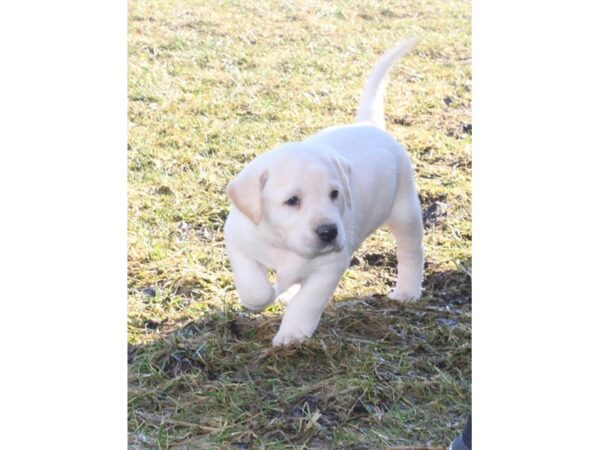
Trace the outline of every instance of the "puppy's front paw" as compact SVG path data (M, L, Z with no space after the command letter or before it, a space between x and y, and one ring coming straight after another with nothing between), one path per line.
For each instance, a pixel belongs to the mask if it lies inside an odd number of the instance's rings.
M421 292L420 288L411 290L403 289L396 287L389 295L388 293L388 298L401 302L410 302L418 300L421 296Z
M251 291L247 290L246 292L239 292L240 302L247 308L258 312L263 310L274 302L276 297L275 291L271 285L267 284L267 285L255 289Z
M311 336L308 336L299 329L287 330L283 330L281 328L273 339L273 346L276 347L285 346L294 344L298 344L303 342Z

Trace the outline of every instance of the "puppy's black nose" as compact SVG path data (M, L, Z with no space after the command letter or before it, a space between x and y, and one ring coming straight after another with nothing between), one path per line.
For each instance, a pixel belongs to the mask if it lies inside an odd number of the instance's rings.
M338 232L337 225L333 224L324 224L318 226L315 230L320 240L325 243L329 243L333 241L336 237Z

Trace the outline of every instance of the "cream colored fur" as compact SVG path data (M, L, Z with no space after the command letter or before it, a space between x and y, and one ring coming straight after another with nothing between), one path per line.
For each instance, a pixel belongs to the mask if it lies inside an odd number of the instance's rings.
M405 150L384 128L383 98L387 75L395 61L416 45L413 39L402 43L384 55L367 81L355 124L328 128L301 142L288 143L255 158L226 188L233 205L225 226L225 238L240 300L246 307L258 311L273 303L276 298L287 291L290 298L279 330L273 340L274 345L286 345L302 341L312 336L324 309L357 248L378 226L387 225L396 239L398 267L397 285L388 296L401 302L420 298L423 266L422 227L421 213L410 160ZM324 227L337 228L336 238L324 242L324 232L316 233ZM272 286L267 277L267 268L275 269L277 281Z

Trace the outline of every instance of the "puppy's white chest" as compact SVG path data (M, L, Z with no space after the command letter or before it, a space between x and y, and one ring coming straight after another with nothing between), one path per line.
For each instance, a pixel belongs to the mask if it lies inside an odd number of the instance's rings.
M294 284L300 283L303 278L305 277L309 269L310 262L309 261L290 252L281 252L271 263L266 265L276 271L276 282L279 290L284 291L289 287Z

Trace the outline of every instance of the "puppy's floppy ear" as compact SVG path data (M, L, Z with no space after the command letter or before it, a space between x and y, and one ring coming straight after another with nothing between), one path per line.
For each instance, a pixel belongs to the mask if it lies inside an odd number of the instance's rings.
M240 172L237 177L228 184L226 189L228 197L239 210L256 224L259 224L262 218L262 191L269 175L266 168L263 164L253 162Z
M339 156L334 156L334 164L338 172L338 174L342 183L342 188L346 206L350 209L352 206L352 202L350 185L351 177L351 166L347 160Z

